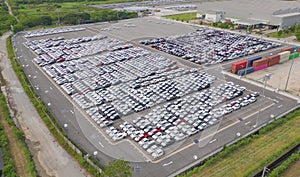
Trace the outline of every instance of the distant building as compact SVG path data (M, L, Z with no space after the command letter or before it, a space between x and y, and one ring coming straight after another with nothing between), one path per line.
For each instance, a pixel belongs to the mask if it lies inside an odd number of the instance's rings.
M246 26L259 27L267 27L273 29L286 29L292 26L296 25L300 23L300 1L291 1L269 0L232 0L228 1L208 1L202 2L198 4L198 9L197 17L204 19L208 21L216 22L221 21L222 18L227 19L237 19L230 21L241 26L248 27ZM210 9L218 9L217 11Z
M274 16L277 17L279 20L279 29L286 29L290 27L294 26L300 23L300 12L295 12L297 13L290 13L286 14L276 15Z
M209 10L205 12L205 20L211 21L214 22L219 22L223 19L224 19L225 12L224 11L214 10Z
M139 16L143 16L145 14L151 14L154 10L155 12L155 8L147 7L132 6L130 7L125 7L121 10L131 12L136 12Z

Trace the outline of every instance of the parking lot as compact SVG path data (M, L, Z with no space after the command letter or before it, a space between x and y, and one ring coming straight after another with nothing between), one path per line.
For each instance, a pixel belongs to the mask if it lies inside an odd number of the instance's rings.
M274 48L281 46L280 43L266 41L266 40L257 38L255 37L236 34L224 31L205 28L201 28L194 32L186 34L153 39L143 40L139 42L142 44L151 45L151 47L182 58L205 66L220 63L238 58L243 57Z
M137 176L146 176L151 169L160 167L155 176L166 176L203 157L218 148L253 130L253 126L257 127L295 105L297 101L284 97L278 100L276 94L238 79L220 75L221 66L208 68L201 70L188 66L180 67L185 63L180 59L173 60L173 56L145 48L135 42L147 37L143 28L152 27L160 24L166 28L170 28L170 33L166 35L167 31L158 30L156 36L153 31L150 37L157 37L174 35L173 26L179 26L183 33L193 31L194 27L147 18L147 20L135 19L115 24L102 26L91 25L67 37L61 33L43 37L33 37L25 39L22 35L18 35L15 45L18 49L16 53L21 64L31 80L37 87L40 95L48 105L60 124L67 122L74 127L67 130L70 137L79 135L73 139L88 150L92 151L96 149L100 152L99 159L120 158L131 161L133 166L143 168L142 172L133 173ZM141 36L134 38L132 31L141 31ZM185 155L192 158L178 159ZM271 117L269 110L274 110ZM132 36L125 36L128 32ZM100 31L104 28L109 30Z

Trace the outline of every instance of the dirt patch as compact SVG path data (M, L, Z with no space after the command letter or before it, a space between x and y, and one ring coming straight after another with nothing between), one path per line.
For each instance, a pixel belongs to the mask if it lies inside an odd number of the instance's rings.
M22 150L20 145L14 133L13 128L13 127L9 125L4 116L2 112L2 108L1 107L0 115L0 119L2 126L3 124L4 131L8 139L9 143L9 150L15 163L16 171L18 176L23 177L27 177L31 175L30 171L27 168L26 163L27 165L26 157L23 151Z
M294 164L287 170L286 171L286 172L281 175L284 177L299 177L300 175L300 167L299 169L300 165L300 160L299 160Z

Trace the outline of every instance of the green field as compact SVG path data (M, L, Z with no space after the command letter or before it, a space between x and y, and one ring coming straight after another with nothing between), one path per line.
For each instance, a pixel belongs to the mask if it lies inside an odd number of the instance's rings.
M211 176L219 177L226 176L234 176L238 177L243 176L252 176L256 172L261 169L266 165L284 153L288 149L297 144L300 140L300 109L286 117L276 121L264 128L260 131L259 135L255 135L251 137L241 140L240 144L232 145L236 147L228 147L229 153L224 152L217 155L206 162L201 166L194 169L186 174L185 176Z
M185 21L195 20L196 18L196 13L185 13L183 14L179 14L173 15L163 16L166 18L175 20L179 21L183 21L187 22Z
M296 35L293 33L282 33L275 32L267 34L268 37L279 38L283 38L290 37Z
M100 1L89 3L91 2L75 2L49 3L43 2L32 4L26 3L20 3L21 1L14 0L10 0L9 2L12 8L13 14L20 20L19 24L15 25L14 33L20 31L24 29L38 28L45 27L63 25L74 25L86 23L109 21L119 20L137 17L137 13L121 11L118 12L114 10L107 9L103 9L95 8L88 5L90 4L119 2L123 2L123 0L119 1L119 0Z
M7 7L4 2L3 0L1 3L0 1L0 19L1 23L0 26L0 36L5 32L10 30L10 25L12 25L16 23L16 19L13 16L9 15L7 8Z

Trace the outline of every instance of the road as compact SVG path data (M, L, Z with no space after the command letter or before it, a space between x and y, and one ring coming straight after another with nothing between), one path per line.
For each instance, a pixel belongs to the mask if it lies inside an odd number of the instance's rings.
M44 124L34 107L30 101L27 95L24 91L19 81L12 68L10 61L7 57L6 45L6 39L9 35L8 33L1 36L0 40L1 64L2 74L4 78L7 82L7 85L10 90L10 94L14 105L16 110L18 110L16 119L17 118L18 122L25 134L26 139L28 140L30 149L39 173L42 176L52 176L63 177L67 176L82 177L88 176L84 169L81 168L76 160L71 156L57 143L55 139Z
M72 103L71 99L63 93L57 84L49 80L48 76L31 61L35 56L23 43L27 40L20 34L15 37L15 46L18 59L31 82L35 86L37 91L61 126L68 123L68 127L65 130L71 139L78 145L91 154L95 151L99 152L96 157L102 164L106 164L111 160L115 158L124 157L125 160L129 160L134 168L133 176L141 176L146 177L171 175L175 172L193 163L197 163L204 158L216 150L220 149L226 144L233 142L249 132L254 130L254 125L260 125L272 119L297 105L298 104L296 100L279 94L272 91L266 90L264 95L259 98L256 103L237 112L224 117L220 125L214 126L183 141L179 145L168 150L168 154L161 159L157 160L150 159L150 162L148 156L143 154L135 144L126 140L116 144L112 143L103 133L100 128L91 123L89 118L76 104ZM175 22L170 23L154 18L126 20L110 25L117 27L109 31L102 32L101 29L109 27L110 23L104 26L93 24L88 26L86 31L78 33L72 33L69 37L76 37L85 35L86 33L93 34L103 33L136 44L139 38L157 37L190 32L196 29L195 27ZM231 81L242 86L246 86L249 91L256 91L263 93L263 88L261 84L257 86L245 81L245 79L241 79L222 74L221 71L229 66L229 62L223 66L221 65L204 68L208 73L215 75L218 79L217 82ZM194 63L187 62L177 58L176 60L187 67L196 67ZM128 23L133 23L137 27L123 27ZM200 66L198 70L203 70Z

